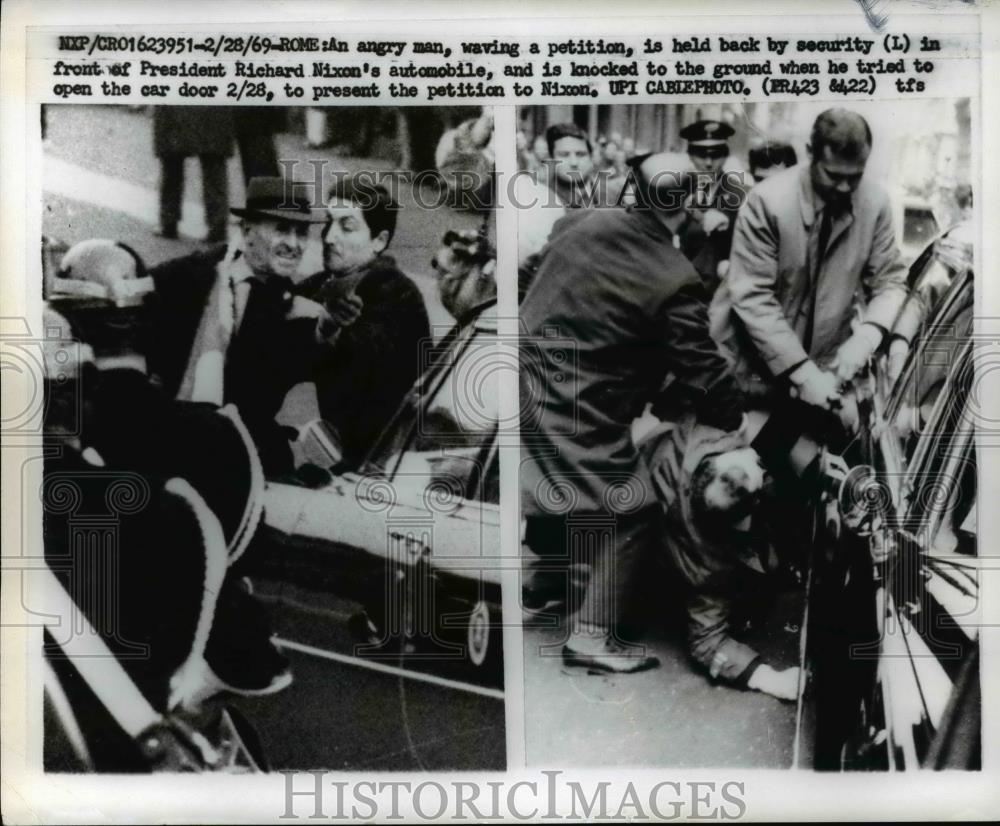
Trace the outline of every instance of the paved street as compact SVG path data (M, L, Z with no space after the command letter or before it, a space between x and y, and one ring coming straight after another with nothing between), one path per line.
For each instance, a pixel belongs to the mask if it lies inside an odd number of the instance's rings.
M505 766L505 712L502 691L488 680L434 663L413 669L405 660L372 660L357 656L357 641L347 632L347 620L360 606L345 598L283 583L259 581L256 592L271 606L274 627L292 664L295 681L289 689L276 696L239 702L240 707L256 727L273 768L319 768L342 770L416 771L421 770L502 770Z
M659 668L631 675L589 675L582 669L565 669L560 654L565 635L558 627L525 629L524 644L526 757L529 766L621 767L634 766L690 768L711 767L789 768L792 764L796 706L762 694L712 683L703 673L695 670L687 656L681 623L672 621L653 631L641 642L662 661ZM797 664L801 600L794 592L782 594L766 621L741 637L778 668ZM810 766L809 737L804 738L799 766Z

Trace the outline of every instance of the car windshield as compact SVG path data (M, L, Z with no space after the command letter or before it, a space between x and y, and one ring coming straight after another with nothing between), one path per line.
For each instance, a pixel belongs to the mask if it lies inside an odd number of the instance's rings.
M496 333L484 327L474 327L458 335L435 367L421 380L369 463L368 471L395 481L408 478L423 485L444 486L452 495L467 498L482 498L478 493L485 465L491 458L490 449L497 431L499 408L497 361L498 343Z
M955 285L953 290L941 303L940 311L923 332L915 344L907 367L900 378L901 384L893 392L893 400L887 412L892 432L897 442L903 469L909 467L921 436L927 427L951 372L955 365L971 331L973 316L973 282L971 277Z

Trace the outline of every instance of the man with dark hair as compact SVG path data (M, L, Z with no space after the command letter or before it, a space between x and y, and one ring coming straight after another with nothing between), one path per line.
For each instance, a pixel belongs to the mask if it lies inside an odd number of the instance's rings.
M528 266L528 260L543 248L556 222L568 211L588 204L594 166L590 139L581 128L572 123L557 123L546 128L545 137L549 158L545 163L547 170L544 181L540 180L537 172L523 173L516 179L516 187L513 193L514 206L518 209L518 261L521 266Z
M748 162L751 174L756 184L785 169L795 166L798 162L797 155L791 144L769 141L753 147L748 151Z
M729 274L715 296L710 313L715 337L726 348L744 385L769 406L790 394L798 400L791 408L786 400L779 405L795 425L785 428L770 426L764 431L796 440L804 420L822 420L841 405L840 387L862 369L893 327L905 304L908 312L921 312L919 302L907 302L906 274L895 243L889 199L883 189L863 178L872 138L868 125L857 113L833 108L818 116L812 131L809 165L783 171L758 185L750 193L738 219ZM861 300L861 323L852 330L856 304Z
M729 124L714 120L699 120L681 129L680 136L687 141L688 157L697 176L697 185L689 203L689 214L692 218L682 232L684 250L701 276L710 294L714 291L727 270L736 215L745 195L744 187L735 175L724 173L724 165L730 154L728 139L736 132Z
M652 481L631 437L631 424L649 403L661 400L668 371L676 376L669 395L686 394L699 417L726 432L741 426L742 400L722 355L710 337L700 279L673 240L686 219L685 204L694 184L684 156L660 154L634 159L640 203L636 208L588 211L565 216L542 255L539 271L521 306L522 439L525 451L521 471L522 498L527 519L526 544L543 557L533 573L562 565L563 574L575 563L588 562L592 574L563 654L565 663L595 672L633 672L656 666L657 660L624 641L637 564L654 538L659 507L652 495ZM544 605L545 589L555 587L553 577L532 576L525 586L525 606ZM572 547L592 555L590 559L570 559Z
M757 453L737 434L721 432L685 416L677 423L659 427L644 438L639 448L647 463L663 509L661 557L672 585L676 583L684 604L690 657L714 680L792 700L796 698L800 674L798 668L778 670L766 663L752 647L734 637L734 614L746 608L765 583L763 558L767 557L768 535L757 506L767 480Z
M401 271L386 251L395 233L399 207L384 186L358 174L340 179L329 192L323 236L324 270L302 281L295 292L324 304L338 329L332 355L314 374L321 416L337 428L343 453L343 467L353 469L359 465L421 372L421 343L430 337L429 321L422 296L414 282Z

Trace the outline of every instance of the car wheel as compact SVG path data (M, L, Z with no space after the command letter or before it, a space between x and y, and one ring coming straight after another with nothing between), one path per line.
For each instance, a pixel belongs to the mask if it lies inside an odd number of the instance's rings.
M474 606L470 612L466 628L466 656L472 665L479 667L485 663L488 655L491 630L491 618L489 608L486 602L479 600Z

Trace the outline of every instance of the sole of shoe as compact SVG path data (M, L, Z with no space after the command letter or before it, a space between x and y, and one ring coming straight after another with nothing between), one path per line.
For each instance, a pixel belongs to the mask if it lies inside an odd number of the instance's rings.
M644 657L628 667L621 668L595 660L595 656L563 651L563 663L566 668L573 668L586 669L589 675L630 674L653 669L661 665L659 660L656 656Z

